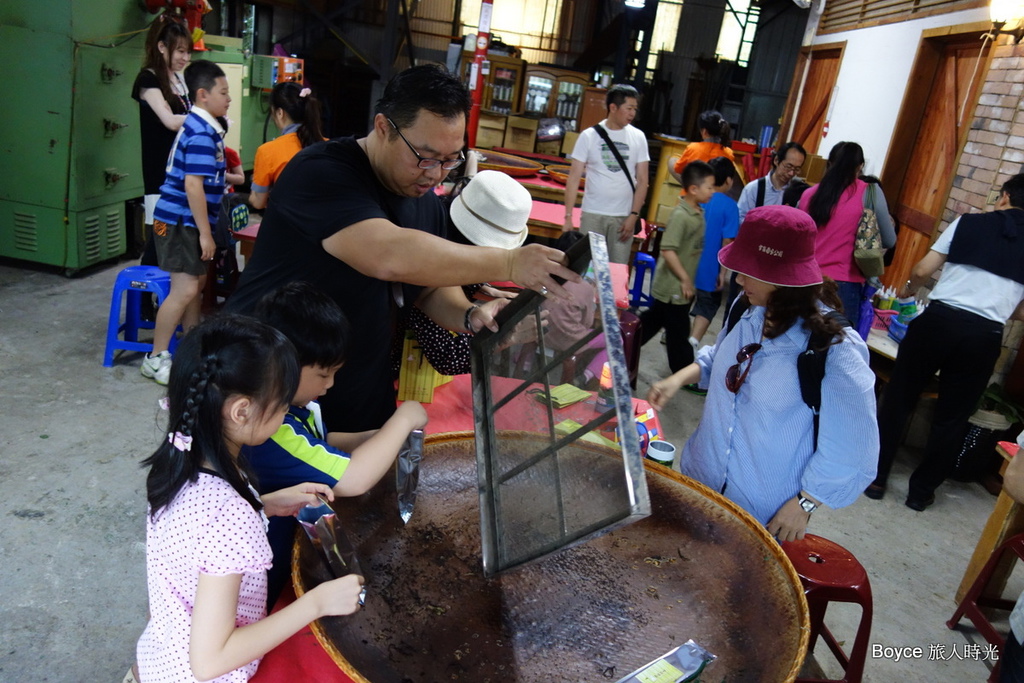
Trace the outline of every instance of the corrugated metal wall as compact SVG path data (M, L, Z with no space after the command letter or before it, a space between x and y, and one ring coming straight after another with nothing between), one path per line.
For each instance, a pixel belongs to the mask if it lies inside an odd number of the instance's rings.
M682 122L690 84L690 78L698 72L696 57L714 57L725 11L726 0L703 0L699 3L683 3L674 52L662 52L659 61L659 70L662 78L671 82L672 88L666 106L670 106L668 128L662 132L686 137L691 132L682 130Z
M783 114L809 11L800 9L790 0L762 0L759 25L749 62L743 111L738 138L745 137L759 139L762 126L771 124L778 133L779 119Z

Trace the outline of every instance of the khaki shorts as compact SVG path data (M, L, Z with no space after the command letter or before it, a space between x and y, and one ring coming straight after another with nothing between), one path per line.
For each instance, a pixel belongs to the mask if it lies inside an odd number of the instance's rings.
M158 264L162 270L172 273L185 273L190 275L199 276L207 274L208 264L202 261L198 228L183 226L180 222L173 226L158 220L154 220L153 227Z
M609 255L609 262L628 264L633 241L632 235L624 242L619 241L619 231L627 216L611 216L582 212L580 222L580 232L585 234L593 231L605 236Z

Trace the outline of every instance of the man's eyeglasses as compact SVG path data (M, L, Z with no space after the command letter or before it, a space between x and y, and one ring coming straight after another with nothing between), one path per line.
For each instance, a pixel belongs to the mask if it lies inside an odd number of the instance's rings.
M790 173L794 174L798 174L801 170L803 166L795 166L787 162L782 162L779 166L781 170Z
M422 157L418 152L404 136L394 122L388 117L388 121L411 151L418 159L418 167L425 170L433 169L439 166L446 171L454 170L464 163L465 157L462 151L460 151L460 158L452 160L442 160Z
M733 393L737 393L743 384L750 370L752 364L751 360L754 354L762 348L762 345L758 343L752 343L744 346L739 350L736 356L737 363L731 366L728 370L725 379L726 388ZM744 369L740 373L740 367L745 363L747 363Z

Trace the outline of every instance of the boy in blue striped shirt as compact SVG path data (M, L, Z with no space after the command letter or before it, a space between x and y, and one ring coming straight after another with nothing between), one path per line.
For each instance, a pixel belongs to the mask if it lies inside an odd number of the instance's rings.
M185 80L193 106L177 135L168 160L167 175L154 211L154 233L159 267L171 274L171 291L159 308L155 323L153 350L142 362L141 374L163 385L167 384L171 365L169 343L179 323L187 331L199 323L201 295L205 282L208 263L216 253L213 232L225 186L226 161L223 137L225 130L217 119L226 115L231 100L225 74L216 63L197 60L186 69Z

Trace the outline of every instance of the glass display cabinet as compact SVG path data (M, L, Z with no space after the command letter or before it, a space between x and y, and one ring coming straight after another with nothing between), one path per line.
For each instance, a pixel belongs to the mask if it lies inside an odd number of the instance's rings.
M579 115L585 89L589 82L589 74L558 68L538 65L529 67L526 72L526 85L522 107L525 114L544 118L558 117L563 120L567 130L578 131Z
M506 56L489 54L483 65L483 93L481 104L483 109L503 114L509 114L519 111L519 103L521 99L526 64L524 60ZM468 84L475 53L463 50L460 71L462 80Z

